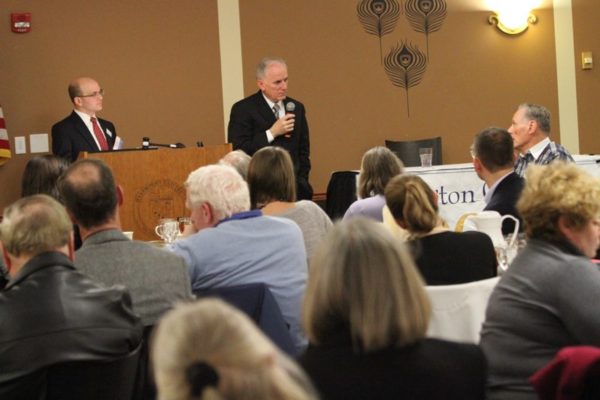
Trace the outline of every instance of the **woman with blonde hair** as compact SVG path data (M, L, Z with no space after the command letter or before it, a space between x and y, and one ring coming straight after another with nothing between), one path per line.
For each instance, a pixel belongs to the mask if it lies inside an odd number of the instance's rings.
M397 241L381 224L362 218L355 218L335 225L315 254L304 301L303 324L311 345L299 361L325 399L483 399L486 366L482 351L476 346L425 338L431 313L430 306L423 282L403 244Z
M368 150L363 156L361 163L361 168L358 180L358 200L351 204L343 218L344 220L359 216L375 220L379 222L383 222L382 210L385 205L384 190L389 180L403 172L403 166L402 162L392 151L385 147L378 146Z
M600 295L600 272L590 259L595 255L600 243L600 180L590 175L575 164L555 162L545 166L530 165L525 172L526 184L516 206L523 220L527 243L524 249L518 254L493 291L489 301L481 338L481 345L490 363L490 374L488 385L490 399L537 399L536 393L528 381L529 377L552 360L561 348L569 346L600 346L600 314L596 305Z
M385 197L387 205L397 224L409 233L408 243L418 268L428 285L443 285L463 283L491 278L497 275L497 261L494 246L489 236L478 231L456 232L450 231L438 213L438 195L418 175L402 175L391 179L385 190Z
M290 155L285 149L274 146L270 146L261 149L254 154L250 162L247 181L249 185L252 209L261 209L263 214L291 219L300 227L304 239L308 260L310 260L312 253L327 231L332 227L332 223L328 215L315 203L309 200L296 201L296 183L292 161Z
M158 398L162 400L189 400L193 399L212 400L226 399L231 400L254 399L277 400L306 400L318 398L307 377L294 362L284 355L263 335L249 318L238 310L218 299L205 299L190 303L180 304L160 321L152 342L152 360L158 392Z

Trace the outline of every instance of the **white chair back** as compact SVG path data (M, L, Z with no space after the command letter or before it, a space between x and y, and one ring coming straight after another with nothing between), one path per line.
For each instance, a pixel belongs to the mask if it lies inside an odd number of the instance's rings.
M431 286L426 287L432 306L432 315L427 334L428 337L472 343L479 343L481 327L484 320L487 303L493 289L500 278L493 278L462 284Z

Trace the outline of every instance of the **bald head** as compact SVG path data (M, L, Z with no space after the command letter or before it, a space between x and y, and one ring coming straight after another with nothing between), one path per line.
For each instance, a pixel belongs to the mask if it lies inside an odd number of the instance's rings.
M83 159L72 164L59 181L59 189L67 209L81 226L87 229L102 225L114 218L117 211L118 199L116 185L111 171L107 165L100 160L92 159Z
M99 86L97 82L93 79L88 77L78 77L73 80L69 83L68 90L69 96L72 102L74 102L75 97L81 96L87 94L84 90L95 85Z
M76 110L83 112L91 116L95 116L95 113L101 111L103 106L103 91L97 81L89 77L80 77L75 79L69 84L68 89L69 96Z

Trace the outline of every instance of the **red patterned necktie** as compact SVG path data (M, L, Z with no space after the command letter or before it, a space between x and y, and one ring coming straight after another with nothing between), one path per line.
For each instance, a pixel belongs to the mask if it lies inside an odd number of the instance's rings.
M93 126L94 135L95 135L101 150L106 151L104 150L109 150L108 144L105 136L100 127L96 118L95 117L91 117L92 126Z

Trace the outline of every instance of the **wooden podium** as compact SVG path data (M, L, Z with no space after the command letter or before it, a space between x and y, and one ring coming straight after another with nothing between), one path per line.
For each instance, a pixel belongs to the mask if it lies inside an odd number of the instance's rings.
M190 172L201 166L215 163L231 150L231 143L221 145L211 145L199 148L167 149L169 148L121 150L108 152L82 152L78 158L91 158L103 160L111 169L117 183L124 189L124 201L120 211L121 222L123 231L133 231L135 240L159 240L153 229L161 218L174 218L189 215L189 211L185 208L186 191L183 185Z

